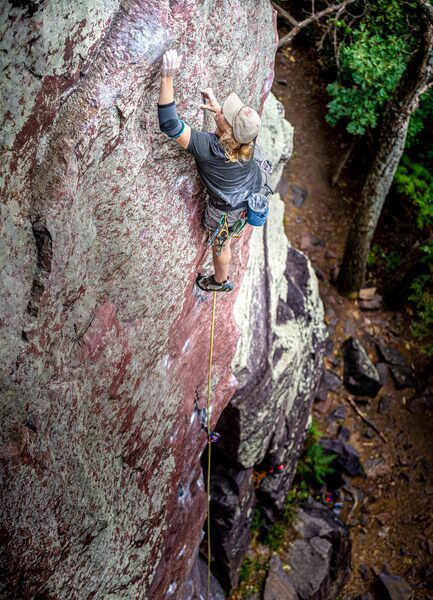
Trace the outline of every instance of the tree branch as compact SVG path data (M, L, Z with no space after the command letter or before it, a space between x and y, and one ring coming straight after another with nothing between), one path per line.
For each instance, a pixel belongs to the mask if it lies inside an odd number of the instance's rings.
M346 0L339 4L332 5L321 11L312 15L304 20L299 22L295 21L291 15L286 11L272 2L272 4L275 8L280 16L289 22L294 27L291 31L280 39L278 46L279 48L292 42L295 36L299 33L301 29L313 22L334 12L342 10L347 6L356 0ZM418 0L422 2L423 0Z
M294 27L298 27L298 21L297 21L284 9L273 1L271 1L271 4L277 12L280 17L281 17Z

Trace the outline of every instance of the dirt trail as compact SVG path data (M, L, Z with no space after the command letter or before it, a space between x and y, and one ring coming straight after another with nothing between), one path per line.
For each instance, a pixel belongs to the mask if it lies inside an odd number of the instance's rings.
M330 280L330 269L340 261L353 208L362 186L363 176L356 158L349 162L337 187L330 186L333 169L347 146L347 137L325 123L327 95L314 54L298 48L278 54L276 65L276 74L273 92L285 106L286 117L295 127L295 153L284 172L279 190L286 204L286 231L291 243L309 256L318 275L333 347L325 362L326 367L341 377L343 365L341 343L350 335L356 336L369 351L372 359L377 362L374 341L399 349L415 368L421 358L401 315L385 311L362 312L356 303L339 296ZM367 592L372 583L375 569L379 571L385 563L390 571L407 579L416 589L415 598L428 598L428 589L433 594L433 444L433 420L426 415L413 414L405 407L415 391L412 387L397 392L389 376L378 397L359 407L387 436L386 444L357 416L347 400L348 394L343 388L328 395L328 402L316 405L315 418L320 422L322 431L331 437L335 435L337 427L343 423L351 432L349 443L355 447L364 463L368 460L384 459L378 474L353 480L352 484L359 490L360 501L349 522L353 543L352 576L342 595L346 599ZM344 419L329 419L329 413L338 406L344 406ZM300 202L307 191L307 197L299 209L292 202L298 198ZM347 502L342 515L347 515L350 506ZM389 407L382 401L381 396L389 400Z

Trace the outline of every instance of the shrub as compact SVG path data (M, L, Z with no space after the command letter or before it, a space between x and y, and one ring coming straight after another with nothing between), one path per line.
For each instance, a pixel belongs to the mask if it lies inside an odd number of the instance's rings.
M413 336L424 343L424 351L429 356L433 356L433 264L429 264L429 274L419 276L412 282L411 289L411 293L408 299L414 304L415 313L412 328Z
M326 455L323 448L317 443L322 435L314 421L307 432L303 454L301 456L298 465L296 475L296 480L305 482L306 485L315 489L319 488L324 483L326 476L331 474L335 471L331 466L335 459L335 455Z
M404 156L396 172L394 180L394 185L397 193L415 205L417 212L417 226L421 230L429 226L433 225L433 176L428 169L421 164L413 161L407 156Z

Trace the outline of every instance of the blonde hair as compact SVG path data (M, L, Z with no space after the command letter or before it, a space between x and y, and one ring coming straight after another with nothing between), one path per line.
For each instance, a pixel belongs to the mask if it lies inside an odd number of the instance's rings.
M248 162L252 157L254 150L254 146L253 142L242 144L240 143L234 138L231 126L228 131L221 134L219 141L224 151L226 157L229 162Z

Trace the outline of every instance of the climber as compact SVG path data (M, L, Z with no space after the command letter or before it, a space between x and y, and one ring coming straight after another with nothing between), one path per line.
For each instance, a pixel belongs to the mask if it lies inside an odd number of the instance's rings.
M224 222L231 236L232 230L241 231L246 222L247 198L262 188L262 173L258 164L254 159L255 141L260 129L261 121L256 111L243 103L235 93L231 93L221 107L210 87L201 91L207 103L200 105L201 109L209 111L214 114L216 129L215 134L195 130L178 118L174 98L173 77L180 68L182 57L179 57L176 50L169 50L163 56L161 71L161 81L158 106L158 115L161 130L194 156L200 178L208 193L207 204L204 215L204 225L213 243L213 256L214 274L207 276L198 275L196 282L201 289L208 292L215 291L227 292L233 290L233 284L229 281L228 274L231 257L230 235L221 241L218 231Z

